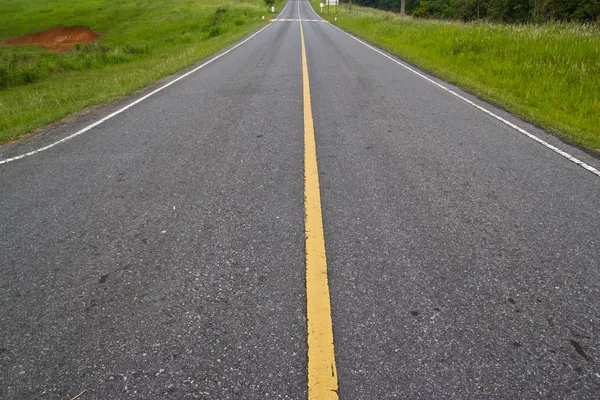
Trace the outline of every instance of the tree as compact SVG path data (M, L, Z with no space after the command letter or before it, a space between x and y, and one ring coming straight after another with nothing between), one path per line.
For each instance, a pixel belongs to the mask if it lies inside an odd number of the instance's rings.
M415 9L411 14L416 17L428 18L429 17L445 19L449 19L454 17L454 13L453 8L451 4L451 0L421 0L418 8Z
M578 21L582 22L593 21L600 21L600 0L585 0L580 2L577 8L572 15L572 19Z
M418 8L415 9L412 13L413 16L421 18L427 18L430 16L429 11L429 6L428 1L424 0L421 0Z
M453 0L451 4L453 10L454 18L461 19L464 21L470 21L476 19L484 18L486 16L487 6L487 0Z
M543 21L546 17L545 13L548 1L546 0L530 0L530 6L532 21L537 22Z
M527 22L531 17L531 7L530 0L488 0L487 15L489 19L500 22Z
M549 20L586 22L595 21L600 21L600 0L354 0L360 5L388 10L399 11L403 14L410 14L416 17L449 19L453 18L468 21L479 19L485 19L494 21L511 23L516 22L540 22Z
M598 20L600 16L600 0L547 0L546 9L547 16L556 20L585 22Z
M378 6L377 8L384 10L399 11L399 9L400 5L399 0L379 0Z

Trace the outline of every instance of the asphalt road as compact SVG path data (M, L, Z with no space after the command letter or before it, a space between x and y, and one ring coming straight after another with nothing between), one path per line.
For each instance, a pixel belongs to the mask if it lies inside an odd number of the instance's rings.
M79 399L302 399L307 397L307 349L304 220L304 134L300 21L278 21L228 54L81 135L42 152L0 166L0 399L70 399L84 391ZM340 399L596 399L600 397L600 178L354 40L325 22L302 21L311 89ZM0 160L52 143L134 101L139 95L51 128L39 138L0 149ZM454 88L464 96L598 168L600 161L556 140L539 129ZM290 1L280 19L318 19L306 1Z

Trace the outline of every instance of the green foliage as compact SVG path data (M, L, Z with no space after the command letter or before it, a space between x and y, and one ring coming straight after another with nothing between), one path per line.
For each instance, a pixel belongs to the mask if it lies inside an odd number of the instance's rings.
M531 16L531 5L530 1L516 0L489 0L487 3L486 12L489 19L500 22L527 22Z
M270 7L274 6L275 2L275 0L265 0L266 5Z
M435 74L501 106L556 133L565 139L594 151L600 153L600 125L598 121L600 106L600 27L597 23L586 24L554 22L536 25L506 25L487 22L469 23L403 18L391 13L367 8L355 7L351 13L340 13L335 24Z
M389 10L399 12L401 7L400 5L401 1L399 0L380 0L374 3L373 7L385 10ZM420 3L420 0L406 0L406 10L409 14L410 12L418 7ZM359 0L357 4L361 4L361 0Z
M440 19L450 19L454 17L454 11L452 7L451 0L421 0L419 6L412 11L412 15L416 17L423 17L425 18L432 17Z
M539 22L552 20L559 21L570 21L587 22L598 21L600 17L600 0L407 0L407 12L413 16L427 18L449 19L453 18L468 21L479 19L486 19L499 22ZM400 7L400 0L355 0L355 4L387 10L398 11Z
M425 0L422 0L419 5L412 13L413 16L420 18L427 18L431 16L430 10L429 7L429 2Z

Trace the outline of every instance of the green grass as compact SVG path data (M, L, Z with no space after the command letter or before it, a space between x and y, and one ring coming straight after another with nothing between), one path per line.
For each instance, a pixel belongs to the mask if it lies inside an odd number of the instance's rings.
M86 26L103 35L100 40L63 53L54 53L32 46L0 46L0 143L11 141L37 128L93 105L110 103L190 65L233 43L268 21L268 8L263 0L171 0L167 1L143 0L80 0L76 2L59 0L3 0L0 4L0 41L58 26Z
M351 14L346 6L341 6L338 14L322 13L323 17L342 28L450 82L454 83L543 127L566 140L600 154L600 24L499 25L486 23L466 23L405 18L393 13L354 6ZM318 11L318 0L312 0L313 8ZM334 14L339 18L333 22Z

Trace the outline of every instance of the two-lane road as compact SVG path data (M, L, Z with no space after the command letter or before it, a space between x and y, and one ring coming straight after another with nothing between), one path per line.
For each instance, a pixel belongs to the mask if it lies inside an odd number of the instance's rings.
M84 391L79 399L302 399L319 392L319 385L336 384L340 399L539 399L597 399L600 391L600 178L511 127L320 20L306 1L290 1L275 22L225 55L81 134L43 151L0 165L0 399L69 399ZM67 124L35 142L0 149L0 161L52 143L119 109L113 107ZM437 82L598 169L600 162L516 118L432 77ZM334 346L328 346L327 333L333 333ZM326 258L318 251L324 240Z

